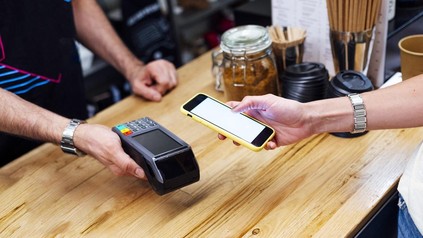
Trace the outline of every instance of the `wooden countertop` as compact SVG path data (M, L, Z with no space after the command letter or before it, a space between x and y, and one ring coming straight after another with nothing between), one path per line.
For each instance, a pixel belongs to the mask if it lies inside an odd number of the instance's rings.
M116 177L91 157L78 158L63 154L57 146L47 144L38 148L0 169L0 234L5 236L74 237L81 236L106 237L310 237L344 237L354 235L365 223L395 187L409 157L422 138L423 128L400 130L373 131L359 138L343 139L327 134L317 135L293 145L270 151L253 152L245 148L233 146L231 141L218 141L216 133L179 113L179 106L196 93L201 91L223 100L223 95L214 90L211 73L210 54L205 55L179 69L180 85L159 103L147 102L137 97L130 97L101 112L89 121L93 123L101 123L111 127L119 123L145 116L150 117L169 129L191 145L200 167L201 177L199 182L163 196L156 195L147 183L131 177Z

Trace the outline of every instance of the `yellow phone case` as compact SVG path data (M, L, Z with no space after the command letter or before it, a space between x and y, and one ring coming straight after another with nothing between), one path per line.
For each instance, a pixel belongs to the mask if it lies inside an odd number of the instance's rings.
M190 112L184 109L183 106L189 102L198 95L202 94L226 106L228 106L227 105L220 101L204 93L199 93L194 96L185 102L180 108L180 110L184 115L189 116L196 121L215 131L236 142L244 146L253 151L257 152L263 149L267 142L272 139L275 134L275 133L274 129L260 121L244 113L242 113L242 114L263 125L272 129L272 133L264 143L260 146L259 147L252 144L240 138L235 135L231 134L224 130L195 115L194 115Z

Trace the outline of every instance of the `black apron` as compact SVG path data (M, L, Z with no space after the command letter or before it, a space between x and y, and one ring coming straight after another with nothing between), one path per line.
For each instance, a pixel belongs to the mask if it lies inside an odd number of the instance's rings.
M74 40L76 36L71 1L67 0L38 0L34 1L22 0L0 0L0 87L14 93L22 98L65 117L85 119L87 115L85 103L84 87L80 63ZM0 133L0 165L7 163L41 143Z

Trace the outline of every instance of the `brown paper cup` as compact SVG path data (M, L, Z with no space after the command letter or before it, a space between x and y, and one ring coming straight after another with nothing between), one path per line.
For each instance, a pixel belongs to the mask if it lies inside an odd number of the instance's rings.
M400 51L401 65L402 79L405 80L413 77L423 73L423 34L421 35L414 35L408 36L400 40L399 44Z

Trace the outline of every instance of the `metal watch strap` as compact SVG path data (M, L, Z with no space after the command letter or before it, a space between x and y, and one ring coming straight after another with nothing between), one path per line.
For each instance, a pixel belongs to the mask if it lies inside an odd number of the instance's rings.
M61 148L63 152L73 154L78 156L82 156L86 155L84 152L76 148L73 141L74 133L77 127L81 124L86 123L85 121L77 119L71 119L69 123L63 132L61 142Z
M351 102L353 108L354 126L352 133L351 131L352 134L365 132L367 127L367 119L366 117L367 115L363 99L362 98L359 94L349 94L348 97Z

